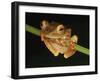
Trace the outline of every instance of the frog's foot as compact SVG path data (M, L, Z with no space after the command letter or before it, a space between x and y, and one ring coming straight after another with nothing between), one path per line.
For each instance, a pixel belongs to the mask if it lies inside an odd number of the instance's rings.
M76 50L75 49L75 43L77 43L78 39L79 38L75 35L73 36L72 36L69 46L67 50L64 54L64 58L68 58L75 54Z
M72 42L71 41L70 45L67 50L64 54L64 58L69 58L70 57L76 52L74 48L75 44Z
M71 38L71 41L75 43L79 42L78 41L78 39L77 35L73 35Z
M74 52L68 52L64 53L64 58L66 59L70 57L75 54L76 51L72 51Z
M59 54L59 52L56 48L55 50L54 44L52 44L50 40L46 39L45 41L44 39L44 42L46 46L49 50L54 56L58 56Z

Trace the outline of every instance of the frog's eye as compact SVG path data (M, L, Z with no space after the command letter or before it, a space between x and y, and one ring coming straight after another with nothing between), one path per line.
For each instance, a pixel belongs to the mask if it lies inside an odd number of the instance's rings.
M64 31L64 26L62 25L58 25L57 28L57 32L59 33L63 33Z

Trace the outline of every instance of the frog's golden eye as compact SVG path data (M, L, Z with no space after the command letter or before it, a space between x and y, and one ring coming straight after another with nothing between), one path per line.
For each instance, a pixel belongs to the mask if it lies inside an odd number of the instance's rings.
M64 26L62 25L58 25L57 28L57 32L59 33L63 33L64 31Z

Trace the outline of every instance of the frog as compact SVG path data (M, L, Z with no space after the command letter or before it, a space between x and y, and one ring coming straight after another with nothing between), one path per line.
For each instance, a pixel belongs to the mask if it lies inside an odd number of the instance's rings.
M43 41L45 45L53 55L57 57L58 56L60 55L58 54L62 54L64 57L66 59L70 57L75 54L76 50L75 49L75 45L78 41L78 36L76 35L71 35L71 30L72 32L71 28L69 28L63 24L62 23L54 22L55 21L50 22L46 20L42 20L40 25L41 29L41 33L40 34L42 43Z

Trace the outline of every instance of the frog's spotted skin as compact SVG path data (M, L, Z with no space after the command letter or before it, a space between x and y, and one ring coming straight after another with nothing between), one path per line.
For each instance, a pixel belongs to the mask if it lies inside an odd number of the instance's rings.
M54 22L52 23L47 22L49 21L43 20L41 26L41 41L43 41L48 49L49 49L54 56L58 56L60 54L64 54L64 58L67 58L73 55L73 53L74 55L76 50L74 48L76 42L77 44L78 38L76 35L73 35L71 38L71 29L66 29L63 24L55 23Z

